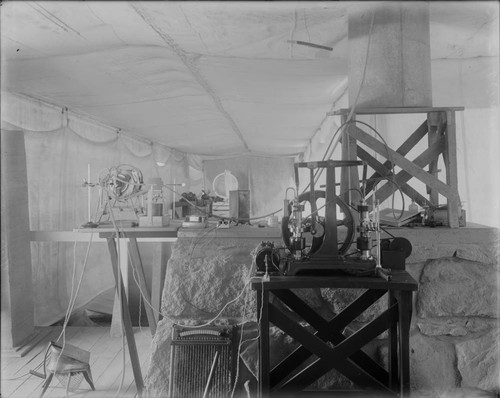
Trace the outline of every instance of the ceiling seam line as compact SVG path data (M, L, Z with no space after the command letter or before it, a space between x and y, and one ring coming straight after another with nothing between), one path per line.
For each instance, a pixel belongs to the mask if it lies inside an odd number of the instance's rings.
M139 16L159 35L162 40L180 59L207 93L212 99L216 107L219 111L230 124L234 133L236 134L241 141L245 149L250 152L249 146L239 128L234 120L222 104L221 100L203 77L199 71L188 58L185 51L181 49L179 45L167 34L155 25L145 13L141 11L139 5L130 3L130 5Z

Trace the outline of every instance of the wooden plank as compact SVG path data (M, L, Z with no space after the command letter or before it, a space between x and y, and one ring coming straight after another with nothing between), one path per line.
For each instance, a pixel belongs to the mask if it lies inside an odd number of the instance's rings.
M143 263L139 251L138 247L137 242L134 238L130 238L129 248L132 261L131 265L138 279L139 286L140 290L140 294L142 294L145 301L145 308L150 330L152 335L154 336L157 327L156 320L151 303L151 295L148 288L145 277Z
M268 398L269 394L270 379L269 375L270 371L270 359L269 322L269 291L263 289L259 292L257 292L257 315L259 322L259 355L258 396L261 398Z
M116 394L121 376L121 371L123 368L123 350L121 338L111 338L107 332L102 339L93 346L91 360L92 358L91 370L98 395L112 397L116 396ZM147 371L147 360L144 358L149 358L151 351L151 337L144 327L144 332L140 332L140 328L133 328L139 355L139 360L141 364L141 369ZM136 396L137 390L132 375L130 371L131 365L127 355L125 355L126 365L126 375L124 385L119 396ZM89 390L83 393L83 397L87 397L91 398L95 396L96 392ZM111 371L109 367L115 367L115 371ZM126 394L126 390L131 393Z
M428 164L429 161L440 153L441 153L444 147L444 137L442 137L436 144L422 152L418 157L414 159L414 163L415 167L423 167ZM396 186L389 182L377 191L377 198L382 202L392 194L396 188ZM400 186L416 176L409 172L404 170L395 175L393 180ZM433 181L428 181L432 186L437 187L445 186L447 191L445 195L452 195L451 189L447 185L436 179L425 171L421 169L419 170Z
M428 147L432 147L439 139L442 135L443 131L443 123L442 116L440 112L430 112L427 114L428 132ZM435 204L439 204L439 193L432 186L427 186L427 192L429 196L431 203ZM438 157L437 157L429 162L428 168L428 172L436 178L438 178Z
M80 233L76 231L30 231L30 241L42 241L65 242L78 242L82 241L87 242L92 238L92 242L106 242L106 240L99 237L97 231L94 229L89 229L88 232L90 233Z
M465 107L389 107L385 108L372 108L356 109L355 114L362 115L390 114L397 114L420 113L425 113L435 111L463 111ZM328 116L341 115L346 115L350 113L350 109L343 108L338 110L326 113Z
M140 332L140 328L135 328L135 335L138 349L139 357L141 363L141 367L144 372L147 372L151 357L152 349L151 351L152 338L150 334L145 330ZM137 397L137 390L134 383L130 383L127 389L124 391L123 396L128 397Z
M107 382L105 386L102 390L103 393L116 394L121 397L125 395L123 394L129 389L131 385L134 385L134 379L132 373L130 372L131 364L130 358L127 356L125 356L125 363L123 363L123 357L119 354L110 364L109 368L107 368L104 374L105 378ZM123 377L123 383L121 382ZM120 392L118 395L118 390Z
M446 147L445 152L446 156L444 157L446 170L446 181L449 186L458 193L458 181L457 158L456 127L455 112L449 110L447 114ZM449 225L452 228L459 228L460 206L460 199L457 193L457 196L448 198L448 206L447 206Z
M133 375L130 371L130 360L126 354L126 344L122 348L122 338L110 338L110 340L115 340L104 355L100 356L98 361L91 366L91 370L96 390L100 396L116 396L117 391L117 387L113 384L118 377L125 371L125 375L132 384L134 380ZM89 389L86 394L87 396L91 397L93 392Z
M218 229L215 224L209 223L208 228L202 228L198 229L192 228L181 228L178 233L178 237L199 238L205 237L207 233L211 233L215 237L219 238L244 239L253 239L262 241L263 239L267 240L273 238L278 240L281 236L281 228L277 227L273 227L259 228L258 226L240 225L225 229Z
M373 175L385 175L390 174L388 169L372 156L362 148L358 146L358 157L366 162L372 168L378 172ZM417 203L421 206L426 206L431 204L427 199L414 189L407 184L403 184L399 186L403 192L411 198ZM375 186L376 182L371 182L370 187L367 183L366 196L372 191Z
M369 289L357 298L332 319L328 321L328 329L339 330L344 328L356 318L359 314L363 312L387 292L384 290L373 290ZM271 377L274 377L276 384L278 380L284 379L287 366L289 365L284 361L291 362L295 360L302 362L309 356L309 352L303 347L299 347L286 358L273 369ZM279 291L274 289L273 293L276 295ZM341 341L334 340L333 343L337 344Z
M141 396L144 387L143 380L138 358L137 350L133 333L128 303L123 283L119 276L120 271L118 261L117 253L114 239L108 237L108 248L110 253L112 266L115 279L116 289L121 291L121 300L122 316L123 328L127 339L127 343L132 366L133 373L139 396Z
M409 290L413 291L417 290L418 286L417 282L405 271L401 270L393 270L392 275L392 279L390 282L381 278L373 277L362 277L345 275L325 276L321 277L315 276L271 276L269 281L263 283L261 277L253 277L251 280L252 289L260 291L261 290L291 289L298 288L342 288L346 287L353 288L360 288L382 290Z
M394 308L389 309L334 348L330 348L320 339L310 333L270 303L269 308L270 321L310 351L321 358L283 386L285 390L295 390L304 388L333 368L342 373L355 382L359 387L389 392L389 388L356 366L347 358L385 330L392 321L394 314Z
M160 319L162 294L168 261L171 257L172 247L171 243L165 243L160 245L158 253L155 249L153 261L151 289L151 303L154 310L154 316L157 323Z
M44 351L49 341L56 338L62 329L61 327L49 327L47 328L36 328L42 333L42 339L35 341L30 350L23 357L19 356L10 356L4 354L0 355L2 376L15 377L27 372L20 372L20 368L26 364L32 361Z
M360 197L359 192L353 190L354 188L359 189L359 176L357 167L344 167L341 169L340 194L345 203L357 205L359 203ZM350 124L345 125L342 132L341 149L342 161L357 161L357 157L356 148L357 150L356 140L349 134L348 130L354 127L354 125L349 123ZM347 120L344 115L342 119L342 124L346 123Z
M339 319L334 319L329 322L327 321L313 310L310 306L297 296L291 290L277 290L272 292L287 306L294 312L299 315L317 331L314 335L325 341L329 341L336 345L341 343L346 338L340 331L345 327L341 325L346 321L345 317L341 323ZM388 381L388 375L385 370L364 352L360 350L355 353L351 356L351 360L358 366L373 377L387 385ZM350 319L354 319L385 293L385 291L377 291L369 290L357 299L357 305L350 306L348 310L342 311L346 314L348 313ZM280 363L272 372L271 376L272 378L274 373L278 377ZM299 363L303 362L309 355L302 354L302 360L296 361ZM297 358L299 356L294 352Z
M400 367L401 386L400 397L408 397L410 393L410 368L409 345L410 326L412 311L412 292L395 292L398 299L398 304L399 309L398 314L399 319L398 326L400 339L399 337Z
M431 202L417 191L406 183L404 183L400 185L401 191L413 200L422 207L431 206Z
M399 373L398 356L398 343L397 324L393 324L388 330L388 354L387 362L388 360L389 383L389 387L394 391L398 392ZM390 291L388 297L388 306L392 306L397 302L395 297L394 292Z
M96 342L92 348L91 355L91 361L90 366L93 380L96 390L100 396L106 396L103 392L110 383L105 374L117 356L121 357L123 348L122 345L122 337L113 337L109 335L109 328L103 328L106 330L104 335ZM95 393L90 388L83 394L90 397L95 396Z
M413 177L411 174L403 170L398 173L392 180L395 184L389 181L383 186L377 190L376 195L378 201L382 202L388 198L397 188L396 184L403 190L404 185ZM413 161L418 165L422 167L426 165L429 160L439 152L444 144L444 138L441 138L441 141L436 144L432 147L426 150L418 157ZM429 202L426 198L424 203ZM418 199L420 197L415 197Z
M374 138L362 130L356 127L350 130L350 134L359 141L368 146L380 154L390 158L395 164L414 177L426 184L438 190L438 192L447 197L451 197L456 194L448 185L435 178L413 162L409 160L390 148L385 146L385 144ZM423 153L429 154L434 151L424 151ZM439 149L439 154L443 149Z

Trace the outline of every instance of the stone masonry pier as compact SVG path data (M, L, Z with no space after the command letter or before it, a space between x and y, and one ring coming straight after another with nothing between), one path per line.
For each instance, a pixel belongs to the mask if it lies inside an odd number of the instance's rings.
M499 253L499 230L477 225L469 225L463 228L393 228L389 230L393 235L407 238L412 243L413 249L405 267L420 285L414 298L410 343L412 397L494 397L500 395L499 338L499 302L498 289L500 278ZM263 239L282 243L277 229L240 226L233 229L180 233L169 260L163 294L162 311L165 316L160 322L153 343L152 357L146 381L149 397L167 397L170 354L171 327L173 323L199 325L216 318L215 324L243 324L243 341L256 337L255 294L249 287L248 282L253 273L251 253ZM309 303L327 317L332 317L360 293L342 289L311 289L306 298ZM249 340L240 349L240 384L248 380L255 386L257 340ZM272 331L272 352L277 358L294 349L294 342L277 329ZM351 383L340 375L330 372L320 379L315 388L351 388ZM363 349L383 365L386 360L387 344L383 335ZM369 311L353 323L347 333L362 326L386 304L383 296ZM236 300L219 313L226 303ZM236 391L244 391L240 385Z

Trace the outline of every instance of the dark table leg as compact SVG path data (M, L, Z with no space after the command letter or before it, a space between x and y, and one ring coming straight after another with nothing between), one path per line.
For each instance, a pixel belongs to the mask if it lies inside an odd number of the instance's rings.
M270 376L269 378L270 370L270 356L269 349L270 351L269 338L269 310L268 306L269 302L269 290L256 290L257 298L257 318L259 321L259 331L260 335L259 340L259 373L258 394L260 398L266 398L269 396Z
M401 396L405 397L409 396L410 390L410 374L409 343L409 335L412 310L412 291L398 291L399 315L399 334L400 365L401 389Z
M127 340L134 378L137 390L138 396L141 397L144 386L136 344L135 343L135 339L132 328L132 324L128 306L128 302L121 276L121 271L119 267L117 252L115 241L113 238L107 238L108 247L115 280L116 289L121 300L122 318L124 332Z
M398 383L399 379L399 375L398 356L398 326L395 322L388 330L388 344L388 362L389 384L389 388L395 392L399 392ZM388 309L397 301L392 290L388 290ZM398 315L399 313L399 307L398 309Z

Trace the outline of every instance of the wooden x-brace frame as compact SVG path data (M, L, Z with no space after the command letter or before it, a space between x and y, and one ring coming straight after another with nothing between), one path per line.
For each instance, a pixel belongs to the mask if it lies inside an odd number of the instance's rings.
M448 217L450 227L459 227L460 201L458 190L455 112L464 108L386 108L357 110L355 114L362 115L397 114L426 113L426 119L404 142L396 151L387 146L378 138L374 138L355 123L355 115L348 121L348 110L344 109L331 113L331 115L341 115L344 126L342 141L342 160L362 160L376 171L368 180L366 194L373 193L374 186L377 185L376 200L381 203L389 197L395 190L398 185L403 192L421 206L438 207L439 193L446 198ZM346 192L345 200L354 205L359 200L352 188L359 188L359 179L357 169L345 170L341 179L341 192ZM423 138L428 137L427 148L412 161L405 157ZM410 186L409 182L413 177L426 184L428 199L423 195ZM438 158L442 154L446 175L446 181L441 181L438 177ZM384 163L379 162L357 143L362 144L387 159ZM378 184L378 180L388 178L393 182L386 181L384 185ZM401 167L401 171L394 175L393 166Z
M257 290L258 319L260 319L260 341L259 364L260 392L263 397L274 394L288 397L302 391L330 370L335 369L353 382L359 388L390 396L406 395L409 391L409 328L411 316L411 291L416 288L416 283L409 278L404 289L391 289L383 288L378 281L369 278L353 281L354 285L364 284L369 289L333 318L327 321L292 291L283 287L292 285L298 277L287 277L268 289L255 283L253 287ZM269 332L268 327L271 322L301 345L271 370L269 366ZM370 322L350 336L346 336L343 332L346 327L387 292L388 294L388 308ZM388 329L388 371L360 349L379 336ZM286 307L294 312L294 317L269 300L270 294L279 299ZM310 325L314 332L305 328L296 319L297 315ZM403 271L395 277L405 279L407 274ZM331 279L333 286L338 281Z

